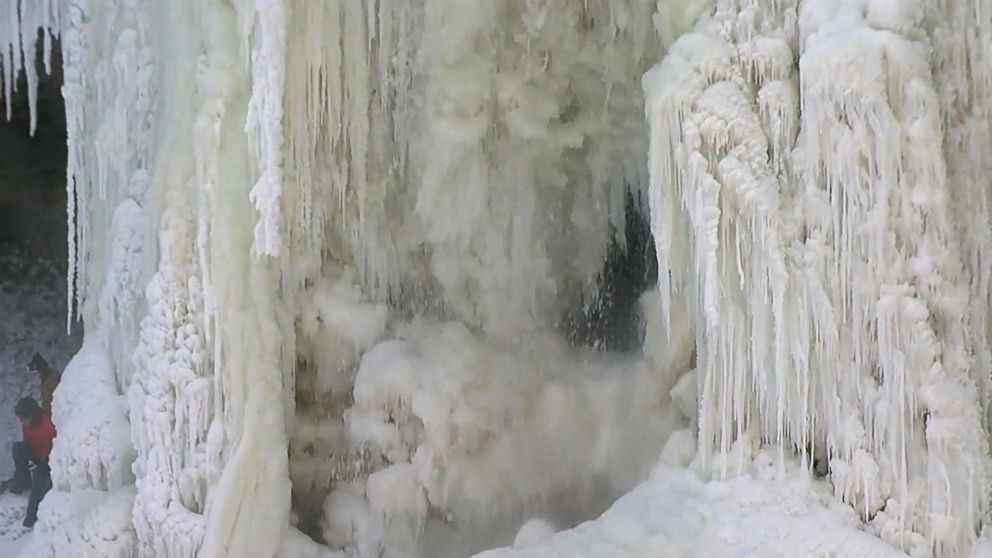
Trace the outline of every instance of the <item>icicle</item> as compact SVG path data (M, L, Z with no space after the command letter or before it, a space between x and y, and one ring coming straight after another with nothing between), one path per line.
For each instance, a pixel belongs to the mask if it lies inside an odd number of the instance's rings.
M249 196L259 214L259 221L255 229L254 250L261 255L278 256L283 242L281 201L284 177L283 166L283 88L285 80L286 48L286 7L283 0L256 0L254 10L258 23L258 38L253 50L251 66L253 77L253 85L246 125L246 129L255 139L256 158L260 161L259 177Z
M52 35L60 32L58 17L59 7L59 0L4 0L0 5L0 98L4 99L7 121L13 117L13 96L17 89L17 80L23 71L27 84L28 107L30 118L30 135L34 135L37 122L37 103L38 81L36 47L38 39L38 32L42 33L45 70L50 74L50 45Z

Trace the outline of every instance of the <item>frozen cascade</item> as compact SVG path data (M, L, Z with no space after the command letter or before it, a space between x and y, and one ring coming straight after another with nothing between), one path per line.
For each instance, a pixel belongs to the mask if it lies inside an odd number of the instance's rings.
M650 15L642 2L466 2L433 0L414 7L390 0L372 3L290 3L285 96L286 185L282 195L288 241L294 254L326 252L336 261L356 267L365 288L377 300L404 300L416 313L450 313L501 338L548 326L574 293L588 290L602 264L613 231L623 231L625 182L633 188L644 183L645 167L638 162L647 144L636 80L650 62L646 55L656 42L650 29L637 26ZM286 279L304 282L322 262L297 259ZM577 259L566 237L586 247Z
M988 385L987 293L980 285L988 271L979 253L988 228L984 197L965 203L974 220L957 218L955 196L972 197L972 178L947 172L948 159L972 169L978 146L957 147L943 135L960 117L960 92L985 86L961 74L937 81L935 72L953 72L967 62L944 57L975 53L949 39L950 20L967 27L967 42L988 33L949 3L925 8L919 2L779 2L762 5L721 0L713 17L673 43L667 58L644 77L651 133L652 219L658 250L663 313L676 296L695 301L701 378L699 432L703 455L725 452L752 431L771 443L787 440L804 456L814 447L825 447L836 494L856 507L891 543L917 549L920 534L937 555L958 555L975 536L988 510L989 461L986 418ZM931 35L948 50L927 48ZM934 84L951 82L942 92Z
M63 51L68 137L69 295L87 336L54 403L61 434L53 457L56 492L46 501L31 556L50 556L85 547L97 556L397 556L478 550L483 541L456 541L463 534L505 526L505 544L529 516L563 527L588 517L554 517L555 507L594 510L597 489L609 500L646 476L673 427L695 432L703 467L728 477L745 468L743 447L759 441L805 461L828 460L834 490L884 541L917 554L962 555L979 532L989 512L990 280L990 131L991 7L952 0L503 0L0 0L0 91L8 116L18 76L24 75L33 106L38 54L47 67L56 37ZM610 245L623 246L626 195L649 214L660 268L658 290L643 298L647 320L643 356L611 362L564 345L556 328L565 311L593 299ZM100 400L100 413L86 414L79 398ZM671 401L695 391L699 408ZM553 448L560 460L543 461L537 448Z

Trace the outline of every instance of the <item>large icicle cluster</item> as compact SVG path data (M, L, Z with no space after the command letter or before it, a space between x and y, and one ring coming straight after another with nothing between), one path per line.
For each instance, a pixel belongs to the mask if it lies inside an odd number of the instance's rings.
M988 294L980 284L987 272L980 255L989 225L985 193L966 211L976 218L958 222L954 193L984 191L946 169L962 150L942 143L948 119L963 92L984 89L988 71L964 75L968 47L949 40L948 16L968 17L950 4L926 9L918 2L784 2L761 4L719 1L714 16L675 42L665 60L644 78L651 125L651 205L661 273L664 313L674 297L688 297L696 306L699 365L701 369L699 436L702 450L723 452L753 432L770 441L788 440L802 453L824 447L837 494L854 505L890 541L921 554L957 555L975 535L987 512L990 474L984 400L989 378L986 319ZM948 91L937 91L934 72L956 72ZM969 19L965 40L976 50L982 28ZM980 161L977 144L962 151ZM937 39L932 61L927 36ZM969 263L959 246L973 250Z
M12 117L14 95L18 87L18 80L22 73L26 78L30 117L30 131L33 136L37 122L38 58L38 44L42 46L42 62L46 71L51 72L53 40L61 31L60 15L63 1L58 0L4 0L0 5L0 98L3 102L5 115L8 120Z

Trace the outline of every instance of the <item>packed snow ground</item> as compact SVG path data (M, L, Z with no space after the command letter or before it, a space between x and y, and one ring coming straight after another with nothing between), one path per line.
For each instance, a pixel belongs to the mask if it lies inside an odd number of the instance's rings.
M793 469L781 478L772 459L765 457L742 477L721 481L705 482L701 476L689 468L660 464L650 478L618 501L601 517L543 540L552 533L532 532L531 544L514 548L482 552L476 558L608 558L680 558L721 556L729 558L820 557L884 558L907 556L864 531L863 526L850 508L831 498L829 486ZM8 495L0 498L0 556L14 558L29 544L32 534L20 525L27 498ZM983 539L972 549L971 558L992 557L992 539ZM305 556L340 556L307 552L312 546L302 541L295 549L298 554L286 558Z
M601 517L543 542L518 548L480 553L476 558L589 558L600 557L623 558L646 557L663 558L714 557L734 558L785 557L835 557L894 558L906 555L861 530L861 523L853 510L833 499L828 486L795 469L780 477L777 464L766 454L747 474L730 480L705 482L698 474L687 468L660 465L647 481L619 500Z
M911 555L894 548L871 533L853 510L833 497L830 485L792 464L781 470L774 451L762 451L740 477L707 481L694 468L662 463L652 473L649 479L620 499L600 518L556 534L539 529L540 520L532 522L529 533L519 535L513 547L479 553L475 558L701 558L707 557L736 558L837 558L891 558L930 555L924 544ZM992 539L987 534L972 547L970 558L992 558Z
M851 509L832 498L828 484L813 479L793 467L782 477L777 466L766 453L742 477L708 482L690 468L662 464L653 471L650 478L618 501L599 518L558 534L538 529L531 529L529 544L480 553L475 558L635 558L702 558L716 556L729 558L816 557L886 558L907 556L864 531L863 526ZM15 558L31 541L32 534L20 525L27 498L7 495L0 498L0 557ZM322 553L301 537L298 545L286 545L284 558L338 558L340 554ZM972 549L971 558L992 557L992 539L984 538Z
M22 522L27 504L27 496L1 495L0 500L0 556L7 558L13 558L19 554L30 538L32 532L22 526Z

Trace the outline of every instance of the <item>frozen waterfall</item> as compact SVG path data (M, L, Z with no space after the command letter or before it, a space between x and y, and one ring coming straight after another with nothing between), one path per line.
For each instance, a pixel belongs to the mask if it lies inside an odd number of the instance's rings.
M68 143L69 325L85 324L84 347L69 364L55 400L54 490L43 505L30 556L391 556L460 556L513 542L517 527L539 515L537 538L595 517L645 478L662 455L688 444L692 470L729 483L758 455L776 454L776 467L825 468L835 499L854 508L869 533L914 556L965 556L989 519L992 263L992 120L992 3L946 0L0 0L0 98L9 117L15 86L27 86L32 114L39 72L50 69L54 47L62 51ZM658 284L625 290L644 350L620 354L577 343L568 318L607 303L608 261L645 244L651 231Z

